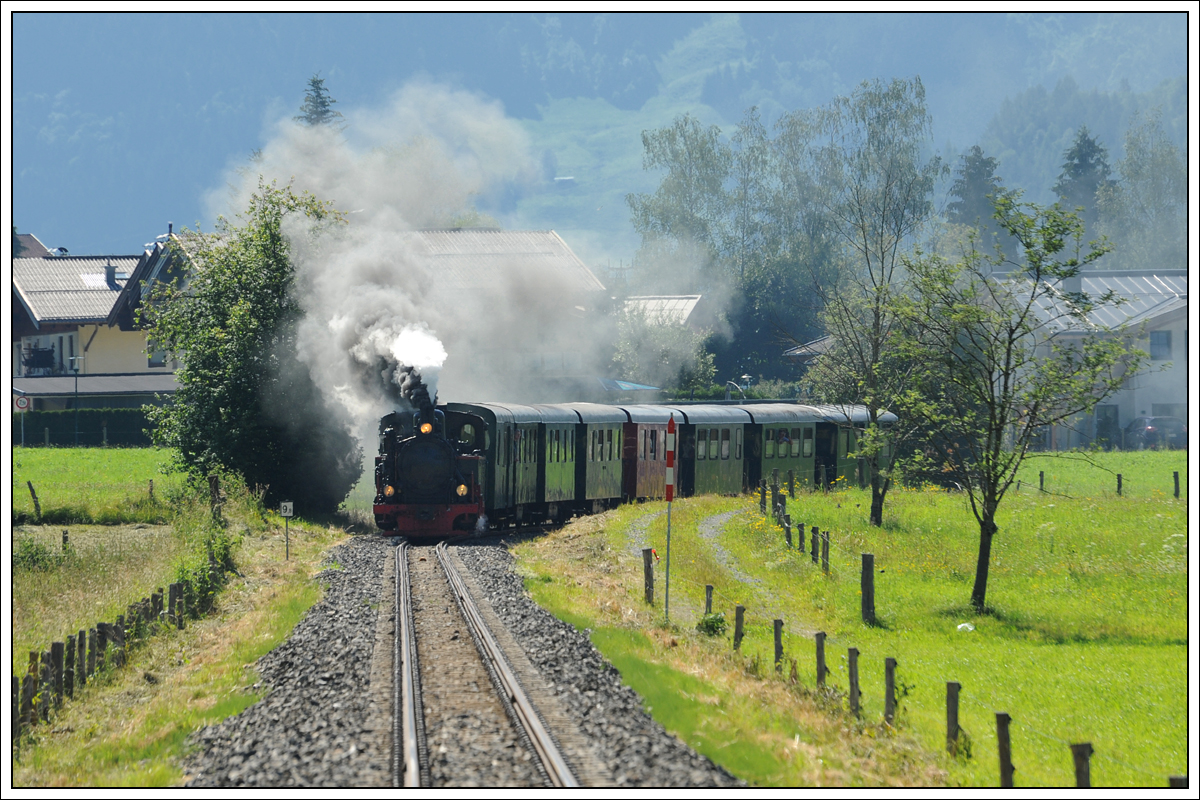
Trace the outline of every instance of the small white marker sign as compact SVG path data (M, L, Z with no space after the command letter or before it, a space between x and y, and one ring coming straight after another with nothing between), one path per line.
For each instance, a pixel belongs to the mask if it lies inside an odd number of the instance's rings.
M288 518L293 517L293 503L289 501L290 502L282 502L280 512L283 517Z

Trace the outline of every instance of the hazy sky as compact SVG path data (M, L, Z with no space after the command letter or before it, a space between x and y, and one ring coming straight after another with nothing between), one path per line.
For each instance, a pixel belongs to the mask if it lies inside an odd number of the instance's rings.
M1071 73L1084 88L1113 89L1125 80L1139 90L1186 70L1187 31L1181 16L840 14L713 17L706 15L326 15L18 13L4 20L11 28L11 126L12 224L72 253L137 253L171 222L209 228L229 171L271 140L278 121L298 112L307 79L319 71L343 113L386 107L389 98L416 77L466 90L501 106L525 127L544 164L582 172L589 163L613 168L619 154L630 163L619 173L594 168L610 197L597 205L597 238L619 252L633 241L622 199L627 192L652 189L654 177L637 172L640 129L667 124L681 110L696 109L706 120L727 125L709 78L723 66L742 76L729 107L750 98L770 109L826 102L866 78L923 77L939 143L968 147L1006 96ZM507 197L496 212L505 224L558 229L588 249L587 222L555 220L555 203L531 197Z

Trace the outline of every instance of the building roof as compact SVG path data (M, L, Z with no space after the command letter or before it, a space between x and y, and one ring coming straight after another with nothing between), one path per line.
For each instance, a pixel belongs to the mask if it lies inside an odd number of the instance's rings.
M78 376L78 395L136 395L175 392L179 386L173 373L133 373L129 374L95 374ZM35 397L52 397L73 396L76 392L76 377L72 374L63 376L33 377L17 377L12 379L13 394Z
M1080 290L1095 300L1110 290L1127 301L1119 305L1098 307L1087 317L1092 324L1113 328L1123 325L1136 325L1156 319L1173 312L1186 313L1188 276L1186 270L1094 270L1080 273ZM1044 320L1050 318L1056 302L1046 297L1039 302L1037 308ZM1067 327L1065 319L1055 322L1055 327L1062 329ZM1055 311L1054 318L1061 316Z
M430 268L436 274L438 288L444 290L471 289L485 289L495 285L498 274L508 278L526 276L532 281L541 282L549 274L560 276L570 287L581 292L603 292L605 287L554 231L506 231L491 229L414 230L403 235L416 252L425 257Z
M783 355L794 359L802 363L810 363L826 353L833 347L834 341L832 336L827 335L789 349L785 351Z
M698 304L702 300L702 295L654 295L650 296L636 296L628 297L625 302L626 309L643 313L648 321L658 324L688 324Z
M22 248L20 255L21 258L38 258L45 257L50 255L50 250L43 245L33 234L27 233L17 233L16 237Z
M73 256L13 259L13 290L37 326L47 323L98 323L106 321L113 306L138 261L138 256L114 255L110 256ZM114 266L115 279L110 282L106 280L106 265Z

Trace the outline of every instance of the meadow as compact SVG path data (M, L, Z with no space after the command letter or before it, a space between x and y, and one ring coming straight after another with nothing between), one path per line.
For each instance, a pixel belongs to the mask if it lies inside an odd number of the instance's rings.
M1168 775L1187 774L1188 615L1186 453L1108 453L1096 466L1061 453L1029 463L1033 482L1003 501L991 564L987 614L976 614L969 606L979 530L962 493L897 489L889 495L882 529L867 525L870 495L858 489L799 495L788 505L793 521L831 531L831 574L826 576L807 554L787 549L781 529L758 514L756 498L697 498L675 503L672 512L670 624L664 622L666 504L623 507L570 539L572 527L515 549L531 592L546 607L584 629L666 725L710 757L757 785L901 784L999 785L994 713L1010 713L1016 786L1074 786L1070 743L1092 742L1092 785L1166 787ZM956 758L945 753L946 682L961 682L960 723L967 735ZM874 554L877 624L868 626L860 618L861 553ZM883 724L884 660L896 657L902 709L894 727ZM724 612L730 631L712 639L694 631L703 612L704 584L714 585L714 611ZM847 653L857 647L864 708L859 721L846 712ZM656 548L656 605L642 602L642 545ZM832 694L816 691L814 634L824 630ZM772 670L774 618L785 620L785 658L781 677ZM734 605L746 606L747 633L737 656L729 642ZM1131 490L1118 498L1109 477L1119 471ZM1172 498L1174 470L1181 471L1181 500ZM877 765L855 763L856 753L870 753ZM1046 473L1046 493L1036 491L1039 470Z
M207 571L206 543L216 534L232 543L235 568L203 617L190 620L183 631L171 630L133 645L128 668L102 673L52 717L52 724L27 731L14 750L13 783L19 786L161 786L181 783L180 760L192 730L240 712L262 696L246 673L255 660L281 643L320 595L320 586L312 577L326 549L344 537L344 531L318 522L291 520L290 559L286 561L283 522L235 481L224 480L223 525L213 526L206 491L188 491L181 477L160 473L166 452L147 449L22 449L14 450L15 489L32 479L47 516L47 509L73 508L72 515L116 519L117 525L14 525L12 575L14 675L25 672L30 649L42 650L69 633L123 613L127 605L169 582ZM170 522L164 526L135 521L143 515ZM148 500L149 479L155 479L155 501ZM69 530L69 548L62 549L62 529Z
M156 448L33 448L15 447L12 451L12 513L14 524L39 522L49 524L97 524L106 525L126 523L162 524L169 520L171 499L183 488L184 480L178 473L163 472L170 459L169 451ZM41 518L37 516L28 483L33 483L41 508ZM149 494L151 480L154 484L154 495Z

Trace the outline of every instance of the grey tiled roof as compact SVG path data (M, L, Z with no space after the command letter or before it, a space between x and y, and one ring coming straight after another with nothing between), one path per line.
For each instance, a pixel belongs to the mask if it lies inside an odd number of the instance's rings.
M415 251L425 257L436 278L438 290L481 289L496 285L498 275L508 279L525 277L538 283L552 276L562 281L571 289L583 292L604 291L604 286L554 231L503 231L484 229L414 231L403 235Z
M139 260L139 256L65 256L67 257L22 258L13 259L13 288L38 323L96 323L105 322L114 303ZM111 284L106 281L106 264L113 265L117 277Z

